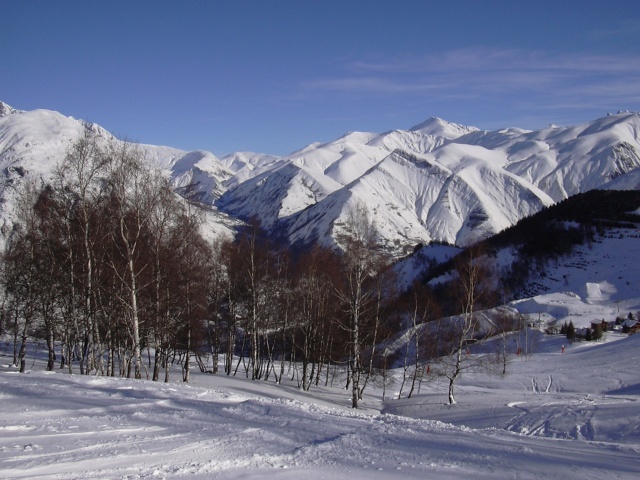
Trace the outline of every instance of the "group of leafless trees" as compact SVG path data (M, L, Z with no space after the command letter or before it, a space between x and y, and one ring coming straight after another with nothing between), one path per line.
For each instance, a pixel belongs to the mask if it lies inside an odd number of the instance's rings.
M145 364L142 360L143 347L154 346L153 378L158 379L161 364L167 365L167 357L179 349L189 352L191 329L206 313L202 280L209 248L199 234L197 221L185 203L178 200L164 177L145 162L137 148L128 142L108 141L88 131L71 149L62 163L56 167L53 182L45 186L29 185L20 197L17 222L7 241L2 269L2 325L14 333L14 361L24 372L27 341L30 334L45 339L48 352L47 369L52 370L57 359L71 373L75 364L81 372L142 377Z
M357 407L367 383L375 369L376 347L381 338L388 334L392 317L389 305L394 301L393 282L388 281L389 270L375 244L373 223L365 206L358 205L350 211L342 241L345 250L341 253L316 245L302 252L274 248L256 223L251 222L240 231L235 241L220 241L213 247L208 291L207 342L215 359L222 354L225 373L234 375L241 367L250 379L272 378L279 384L287 374L304 390L330 381L332 365L347 372L347 385L352 391L352 406Z
M425 380L445 380L449 404L455 404L455 390L457 382L462 375L477 372L506 374L508 362L516 355L530 351L530 342L527 336L525 318L512 309L501 307L481 312L481 309L498 305L495 275L487 256L481 248L470 247L454 259L453 280L442 284L437 292L423 285L414 284L409 291L400 296L399 306L409 327L406 331L402 350L398 351L402 375L398 395L399 399L407 387L407 397L411 398ZM480 342L491 338L490 342Z
M436 319L435 298L422 286L416 286L409 295L396 292L388 264L377 246L373 221L365 205L352 207L340 240L342 252L317 246L299 252L273 247L257 222L249 222L234 239L203 240L196 208L173 192L168 179L146 162L134 144L106 140L90 132L74 143L49 184L28 186L22 195L14 228L7 240L0 279L0 332L13 334L14 363L25 371L29 338L43 339L48 355L47 369L63 368L71 372L152 379L168 381L171 365L180 365L182 379L188 382L192 361L203 371L217 373L219 362L227 375L243 374L254 380L271 378L278 382L287 376L305 390L321 383L328 384L339 367L355 409L374 373L389 366L384 341L399 330ZM463 318L436 341L413 336L415 373L432 356L446 354L454 363L441 371L450 381L450 399L453 403L453 384L460 373L465 348L474 335L474 311L481 297L481 269L473 258L461 267L458 294Z
M273 378L278 382L289 372L304 390L329 378L329 364L341 364L347 367L356 406L372 368L376 342L382 327L382 308L388 298L380 281L383 269L373 244L371 221L365 209L354 209L344 255L317 246L293 259L289 251L273 248L257 224L251 221L235 238L206 243L201 234L196 208L174 194L167 178L143 160L140 151L130 143L106 140L88 131L69 151L48 185L28 185L20 198L17 221L7 241L2 264L0 333L13 333L14 361L25 372L27 346L31 338L44 339L48 353L47 369L64 368L72 372L159 379L162 371L167 381L171 364L180 364L184 381L188 381L193 360L203 370L216 371L220 357L226 374L244 373L252 379Z

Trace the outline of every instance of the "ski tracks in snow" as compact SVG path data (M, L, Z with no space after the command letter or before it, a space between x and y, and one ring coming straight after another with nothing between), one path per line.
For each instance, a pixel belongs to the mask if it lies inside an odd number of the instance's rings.
M261 398L185 386L178 388L150 382L137 382L135 390L120 389L125 381L57 375L43 379L43 375L0 375L3 397L3 423L0 432L0 477L27 478L140 479L144 478L233 479L259 478L315 480L319 478L345 479L362 478L378 479L423 478L430 476L442 479L515 477L530 479L557 478L559 470L565 479L632 478L638 451L619 445L602 445L587 441L561 443L539 435L574 439L578 433L559 423L569 412L549 394L535 396L536 402L510 403L522 412L509 425L510 432L499 429L474 429L435 421L384 414L371 414L278 398ZM592 422L592 434L587 427L579 431L584 439L600 437L597 421L602 416L602 401L576 396L573 411ZM55 394L44 399L38 395L45 381ZM640 433L629 428L627 437L639 444ZM602 418L609 420L613 414L612 410ZM514 443L514 431L520 434ZM635 401L628 408L637 408Z
M534 393L542 393L542 389L539 384L536 376L532 376L531 379L532 389ZM548 377L548 381L546 386L544 389L544 393L548 393L552 391L553 383L553 378L551 374L549 374Z

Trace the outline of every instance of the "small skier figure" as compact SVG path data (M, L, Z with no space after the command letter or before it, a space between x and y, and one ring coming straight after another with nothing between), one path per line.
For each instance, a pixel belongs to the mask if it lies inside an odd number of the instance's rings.
M562 345L561 352L563 355L565 350L565 345Z

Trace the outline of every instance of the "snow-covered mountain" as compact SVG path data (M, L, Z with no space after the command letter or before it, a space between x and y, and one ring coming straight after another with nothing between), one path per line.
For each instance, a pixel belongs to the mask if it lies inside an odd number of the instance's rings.
M286 157L260 165L254 176L232 185L216 204L230 214L245 217L256 215L266 228L276 230L292 242L320 241L327 244L333 243L342 230L350 208L356 202L366 204L373 215L380 238L389 251L398 254L412 249L415 244L436 240L464 246L495 233L555 202L574 194L596 188L637 188L637 172L640 165L638 131L640 117L634 113L619 113L576 127L552 127L538 131L529 131L516 128L487 132L433 118L406 131L396 130L380 134L361 132L351 132L331 142L311 145Z
M586 124L572 127L554 127L532 132L513 130L507 130L496 132L478 132L458 138L455 142L467 145L475 145L500 153L503 168L529 181L549 194L554 200L558 201L580 192L602 187L611 181L621 177L639 167L638 144L640 136L640 114L625 112L607 116Z
M233 177L232 172L223 166L215 156L209 152L199 151L194 151L184 154L170 165L171 179L178 192L183 196L191 200L205 204L213 204L225 190L224 182Z
M15 220L15 206L22 186L27 182L38 184L50 181L55 168L64 158L71 144L81 136L86 128L107 140L116 140L111 134L97 124L90 123L47 110L20 111L0 101L0 239L9 232ZM189 152L165 146L139 145L146 159L151 163L165 172L175 186L177 192L188 198L210 204L214 202L224 189L222 184L232 176L232 172L223 166L214 155L208 152ZM231 228L236 222L221 212L207 208L204 223L211 234L231 234Z
M168 147L141 145L147 159L165 171L179 193L233 218L258 218L264 227L294 243L316 240L332 245L343 229L350 208L357 203L365 204L372 214L381 241L389 252L399 255L416 245L434 240L459 245L467 245L497 232L549 205L574 194L596 188L637 188L640 183L640 114L627 112L608 116L580 126L550 127L536 132L513 128L489 132L432 118L408 130L394 130L386 133L350 132L331 142L315 143L284 157L239 151L220 159L208 152L189 152ZM29 178L47 178L56 163L62 159L70 143L87 127L105 136L111 135L98 126L45 110L20 111L0 102L0 216L5 223L11 222L13 198L20 183Z

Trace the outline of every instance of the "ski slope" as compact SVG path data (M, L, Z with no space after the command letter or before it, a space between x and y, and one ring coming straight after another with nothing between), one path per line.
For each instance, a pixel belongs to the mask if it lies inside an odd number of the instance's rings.
M396 383L387 385L383 402L380 381L366 392L362 410L350 410L349 392L342 388L338 378L333 386L318 386L305 394L290 382L284 385L221 375L193 374L190 386L178 382L179 366L174 371L172 384L44 372L36 354L32 370L22 375L9 366L8 345L3 342L0 360L0 478L81 479L204 478L345 479L363 478L378 479L436 478L441 479L636 479L640 474L640 376L640 335L629 337L611 333L604 342L567 345L564 353L560 353L566 338L540 335L528 356L512 357L505 376L475 375L461 378L455 407L446 405L446 384L427 378L416 396L396 400L400 372L395 372Z

